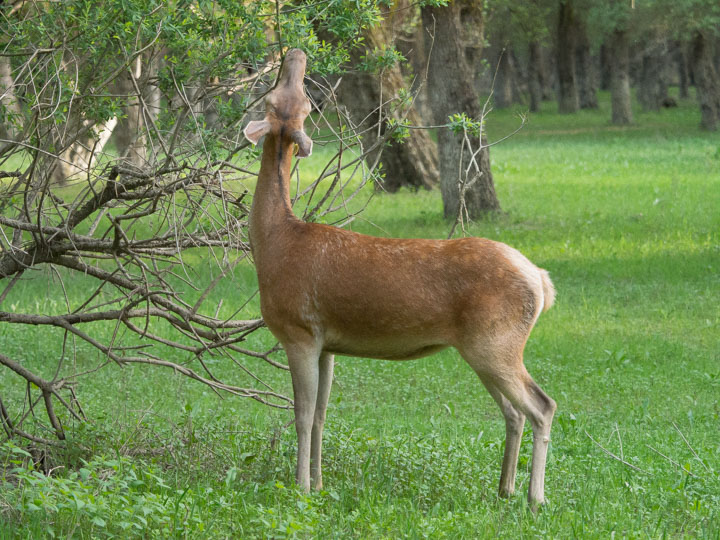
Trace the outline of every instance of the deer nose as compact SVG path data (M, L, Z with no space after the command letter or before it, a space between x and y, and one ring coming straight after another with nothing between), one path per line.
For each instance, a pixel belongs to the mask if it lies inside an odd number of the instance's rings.
M282 69L282 73L280 79L280 83L284 85L297 85L301 86L306 67L306 55L301 49L293 49L286 54Z
M286 56L286 60L295 59L302 60L306 60L306 56L305 54L301 49L295 48L287 52Z

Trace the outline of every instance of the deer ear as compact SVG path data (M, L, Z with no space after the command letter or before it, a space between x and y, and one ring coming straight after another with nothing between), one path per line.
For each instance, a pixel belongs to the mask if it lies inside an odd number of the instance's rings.
M246 138L254 145L258 143L261 138L269 132L271 127L270 123L266 120L262 120L260 121L250 121L243 131Z
M301 130L296 130L291 136L292 140L298 145L298 149L297 156L301 158L311 155L312 151L313 143L311 138Z

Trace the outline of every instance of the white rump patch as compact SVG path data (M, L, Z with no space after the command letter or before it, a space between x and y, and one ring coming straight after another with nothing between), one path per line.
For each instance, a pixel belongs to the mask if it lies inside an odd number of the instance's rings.
M534 317L534 322L536 321L544 306L544 297L542 283L542 278L539 269L531 262L519 251L505 244L499 244L503 252L507 259L523 277L531 289L534 293L537 300L537 304Z

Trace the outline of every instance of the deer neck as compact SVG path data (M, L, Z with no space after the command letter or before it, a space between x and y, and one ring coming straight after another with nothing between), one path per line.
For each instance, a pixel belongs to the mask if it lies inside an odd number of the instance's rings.
M261 164L251 210L249 224L249 235L252 250L256 260L263 255L267 248L277 242L278 236L282 234L285 226L297 219L293 213L290 201L289 190L293 143L283 141L283 137L268 133L263 144L263 150Z

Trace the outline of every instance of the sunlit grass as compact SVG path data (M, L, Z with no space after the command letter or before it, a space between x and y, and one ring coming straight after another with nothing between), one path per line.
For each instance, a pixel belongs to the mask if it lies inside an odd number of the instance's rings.
M550 272L558 290L557 306L542 316L526 347L526 365L538 382L558 403L547 473L548 505L534 517L525 504L531 439L528 427L521 453L517 496L506 502L495 497L505 429L499 411L468 367L451 350L419 361L399 363L340 357L326 426L325 491L303 497L292 488L295 437L290 412L269 410L248 401L220 400L210 390L163 371L109 368L79 383L77 391L95 425L68 427L72 437L86 446L87 485L108 503L92 510L78 507L60 485L45 481L0 489L0 536L38 536L50 528L60 535L125 535L121 520L137 535L209 537L435 538L522 537L719 537L720 521L720 135L699 132L696 103L653 114L635 113L636 124L620 130L610 125L607 96L602 95L601 110L560 117L549 102L518 135L492 149L493 171L503 213L470 225L467 232L512 244ZM376 193L366 211L349 227L367 234L442 238L449 234L437 192ZM45 328L17 330L0 326L0 350L39 369L54 369L62 334ZM23 281L6 302L18 310L64 311L48 273ZM214 292L228 310L256 287L252 267L243 264ZM494 111L487 122L491 140L511 131L517 121L512 111ZM291 392L288 375L257 365L258 372L279 391ZM121 459L114 483L103 484L92 475L111 474L100 456ZM122 488L133 467L161 478ZM236 376L236 368L224 359L210 359L219 376ZM54 512L35 503L42 492L66 505ZM10 388L15 381L3 373L1 394L20 396L25 388ZM73 456L53 476L64 480L79 463ZM138 514L124 517L116 497L126 497ZM96 365L98 353L81 348L80 362ZM208 280L201 253L194 254L199 280ZM69 297L81 294L83 283L68 282ZM133 529L143 511L147 506L147 529ZM604 453L598 444L638 469L633 469ZM271 345L272 337L265 333L251 338ZM241 315L257 316L256 300ZM300 167L313 170L316 162L306 161Z

